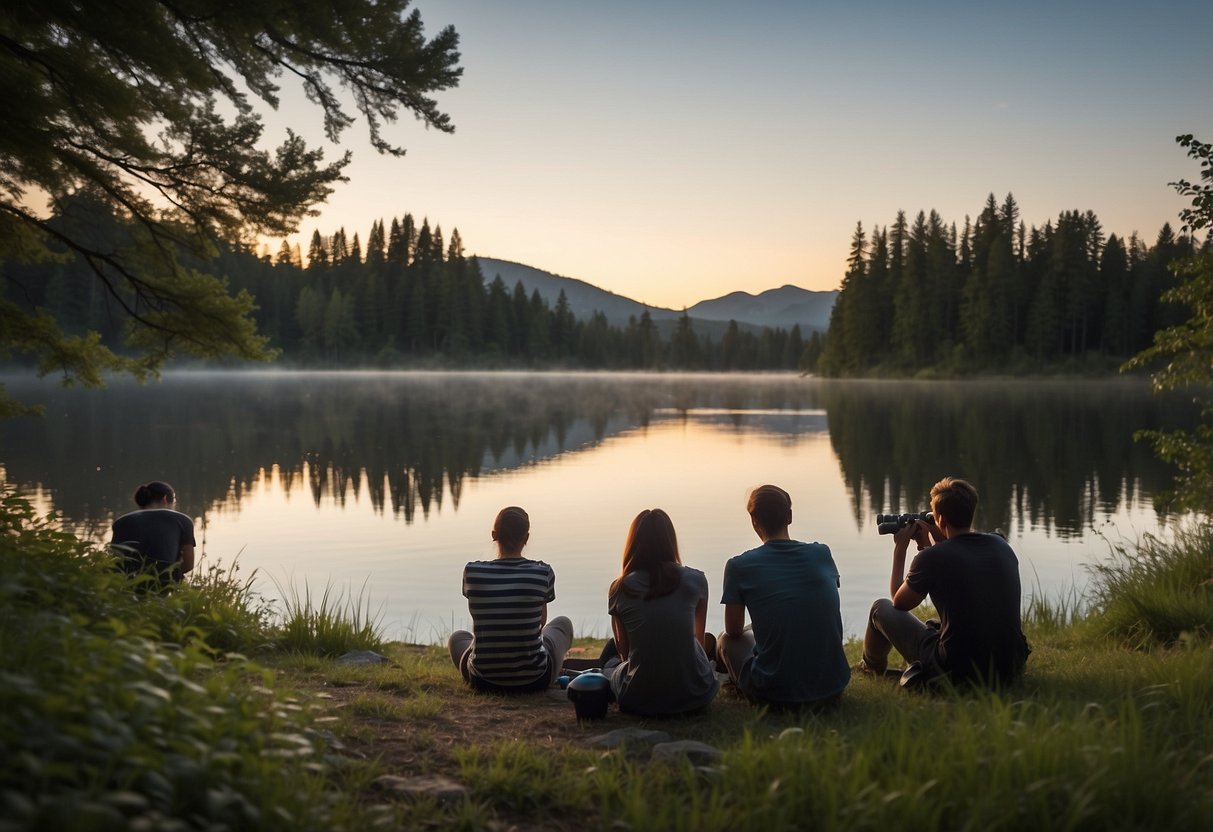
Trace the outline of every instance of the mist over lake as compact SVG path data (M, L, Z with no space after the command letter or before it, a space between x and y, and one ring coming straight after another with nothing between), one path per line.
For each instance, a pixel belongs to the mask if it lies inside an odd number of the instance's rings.
M627 525L641 508L664 507L676 524L683 561L706 572L713 598L718 598L726 558L758 544L743 506L750 488L770 481L787 489L793 497L792 536L829 544L842 576L844 627L860 634L871 599L887 592L891 538L877 535L874 516L889 511L925 510L929 487L944 474L967 477L982 493L976 527L1004 531L1020 558L1024 590L1052 597L1086 585L1088 564L1105 559L1111 545L1166 529L1150 500L1170 485L1171 471L1131 437L1140 428L1191 426L1195 412L1183 397L1154 397L1143 380L911 382L818 380L789 375L181 372L143 387L122 379L99 391L67 390L18 376L1 379L16 398L46 403L45 416L0 422L0 462L5 480L60 514L66 526L106 539L112 518L134 507L130 496L139 483L162 478L177 488L178 508L195 517L199 555L207 562L237 563L269 598L306 586L315 597L327 588L360 598L381 616L386 636L430 643L469 621L459 582L465 561L494 556L488 530L503 505L521 505L531 514L532 534L525 555L552 563L558 579L550 615L568 615L581 634L607 635L606 590L617 571ZM709 629L722 627L722 608L709 608Z

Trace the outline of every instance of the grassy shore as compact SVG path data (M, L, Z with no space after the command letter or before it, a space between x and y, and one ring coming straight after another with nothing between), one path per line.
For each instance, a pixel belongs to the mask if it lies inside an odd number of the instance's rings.
M1100 569L1091 596L1066 603L1030 602L1025 621L1033 651L1024 683L1006 693L914 695L884 680L856 678L835 710L821 714L774 713L751 707L726 688L707 713L677 719L643 720L612 710L605 721L580 725L558 691L508 698L476 694L465 688L442 648L384 643L360 604L302 593L282 610L270 609L234 571L210 567L172 593L139 592L95 549L41 521L21 499L6 495L0 515L0 830L225 829L764 829L1204 829L1213 809L1213 528L1194 525L1165 542L1148 539ZM607 751L590 742L596 734L624 727L651 728L718 747L720 759L704 764L654 761L643 744ZM392 663L367 667L338 664L332 656L354 649L378 649ZM439 775L464 789L442 794L390 786Z

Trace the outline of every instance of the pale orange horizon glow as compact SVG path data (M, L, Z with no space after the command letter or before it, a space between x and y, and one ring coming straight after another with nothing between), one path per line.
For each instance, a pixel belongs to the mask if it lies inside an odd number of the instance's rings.
M417 0L428 33L453 24L461 37L463 81L438 99L457 127L453 135L420 129L410 118L391 128L391 138L409 150L403 159L376 156L356 123L329 156L353 149L350 179L291 240L305 252L313 231L358 233L364 244L372 222L410 214L462 235L467 253L513 261L587 282L644 303L677 309L738 290L756 293L788 284L816 291L839 288L855 223L868 230L933 209L960 228L979 213L988 194L1015 194L1026 225L1040 227L1066 210L1094 211L1107 233L1138 234L1149 244L1186 203L1166 183L1195 175L1196 167L1173 142L1180 132L1213 137L1213 55L1206 42L1213 25L1213 5L1199 0L1166 0L1153 4L1028 1L1010 6L797 3L621 2L606 4ZM284 80L282 109L267 119L267 137L293 126L315 137L319 114Z

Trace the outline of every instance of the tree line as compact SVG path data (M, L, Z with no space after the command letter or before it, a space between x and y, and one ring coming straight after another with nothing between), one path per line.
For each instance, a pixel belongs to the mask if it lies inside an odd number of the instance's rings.
M222 276L228 293L247 308L256 334L287 363L308 366L478 366L561 367L599 369L746 370L797 369L821 351L821 332L804 339L798 325L789 330L729 324L718 338L697 331L686 310L675 322L655 322L647 310L618 327L597 311L587 319L577 319L562 291L554 307L536 291L528 293L521 281L510 287L498 275L487 282L476 257L467 257L457 228L447 241L441 227L406 215L373 224L365 242L341 228L329 236L314 231L305 258L299 247L283 241L277 253L215 243L217 254L207 260L178 252L183 274L209 273ZM104 343L121 344L130 325L127 310L140 308L138 289L104 290L87 259L62 252L38 263L4 263L8 295L52 315L64 332L83 338L92 331ZM47 226L101 251L121 249L137 231L113 215L105 203L83 192L65 200ZM186 329L210 326L204 315L186 322Z
M1133 234L1128 239L1106 234L1094 212L1067 211L1040 228L1026 228L1012 194L999 204L992 193L974 222L966 218L962 231L946 223L936 211L919 212L911 225L902 211L891 226L875 227L869 237L858 223L851 242L846 271L816 370L830 376L921 371L924 367L946 372L1049 367L1076 360L1107 359L1113 365L1149 346L1155 332L1185 319L1183 308L1160 297L1177 282L1167 266L1198 251L1195 240L1164 225L1152 247Z
M222 255L218 267L236 289L246 290L258 303L254 315L259 330L287 361L332 366L369 365L387 367L432 363L461 366L560 366L601 369L796 369L821 348L821 335L805 340L799 328L745 328L732 321L719 340L697 332L686 310L671 328L654 321L647 310L618 327L597 311L587 319L577 319L562 291L553 307L537 290L529 293L520 281L509 287L497 274L487 279L475 257L467 257L457 227L447 240L441 227L407 214L373 224L365 240L340 228L329 236L314 230L306 254L284 240L275 255L265 248L258 254L232 249Z

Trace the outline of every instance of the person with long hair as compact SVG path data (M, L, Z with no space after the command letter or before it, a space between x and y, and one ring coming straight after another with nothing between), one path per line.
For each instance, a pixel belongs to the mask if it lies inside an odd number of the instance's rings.
M451 658L469 685L479 690L503 693L535 692L551 686L559 675L574 634L571 621L563 615L547 621L547 604L555 599L555 578L551 565L523 557L522 552L529 540L530 520L524 509L511 505L499 511L490 534L497 547L497 558L490 561L473 561L466 564L463 576L463 590L473 622L473 631L456 630L447 641Z
M113 522L111 541L124 555L121 565L129 573L152 572L165 581L180 581L185 573L193 570L196 544L192 518L174 509L176 496L172 486L160 481L151 481L138 487L133 496L138 509L121 516Z
M608 605L614 637L602 669L610 679L620 709L643 715L670 715L701 709L709 704L720 688L708 651L714 652L714 639L705 633L709 585L703 572L681 564L675 529L667 513L659 508L639 512L630 526L623 551L621 572L609 587Z

